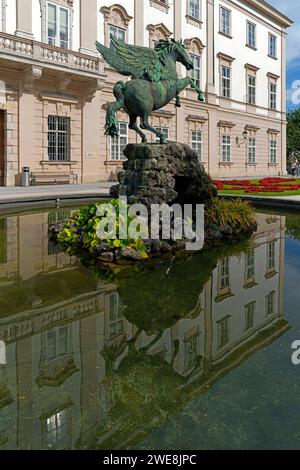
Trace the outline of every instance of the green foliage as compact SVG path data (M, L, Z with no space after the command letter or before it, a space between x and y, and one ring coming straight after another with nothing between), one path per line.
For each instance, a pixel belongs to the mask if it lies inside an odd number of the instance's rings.
M205 216L205 220L207 224L212 224L221 227L227 225L234 229L239 228L242 230L247 230L251 228L255 222L255 218L254 211L252 207L248 201L244 201L240 199L232 200L227 201L223 199L214 199L213 203L206 211Z
M290 155L294 152L299 152L300 154L300 109L297 109L287 114L287 149L288 155Z
M135 218L128 215L129 206L124 207L127 212L127 220L122 214L120 210L120 200L112 200L108 203L113 206L114 210L110 212L106 210L104 216L99 215L98 209L100 209L102 204L108 204L104 203L95 204L83 207L70 218L65 224L63 228L58 235L57 240L68 254L72 254L80 248L87 250L92 254L97 253L97 248L101 242L106 242L109 249L113 252L119 249L127 248L136 250L141 254L144 259L148 258L147 250L141 238L133 239L129 237L122 239L116 238L115 235L118 236L121 222L127 221L127 229ZM105 224L105 218L115 214L116 224L116 234L109 231ZM97 228L102 221L108 236L104 240L99 238L97 232Z

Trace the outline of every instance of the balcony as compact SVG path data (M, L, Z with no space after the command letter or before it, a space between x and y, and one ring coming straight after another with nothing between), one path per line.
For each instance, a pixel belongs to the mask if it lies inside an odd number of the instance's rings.
M21 38L16 36L0 32L0 59L17 61L24 64L38 66L51 69L58 69L62 72L69 72L87 77L96 78L104 78L105 73L104 68L105 63L99 56L99 58L73 51L62 49L58 47L52 46L29 39L25 38Z

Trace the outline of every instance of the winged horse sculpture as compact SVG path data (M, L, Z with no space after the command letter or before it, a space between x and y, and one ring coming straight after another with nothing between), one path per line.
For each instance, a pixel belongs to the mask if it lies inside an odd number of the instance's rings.
M119 129L116 115L117 111L123 108L130 118L129 128L137 132L142 139L143 144L147 142L147 138L143 130L153 132L160 140L161 145L167 142L163 134L149 124L149 117L153 111L160 109L176 98L176 106L181 107L179 94L189 85L197 91L199 101L204 101L204 94L191 77L179 79L176 68L176 62L182 63L188 71L193 69L193 63L182 41L168 40L160 40L154 49L126 44L111 35L112 48L108 48L96 41L96 48L108 64L124 76L132 76L128 82L118 81L114 87L115 102L108 105L106 117L105 134L114 138L119 136ZM137 124L138 116L140 120L140 128Z

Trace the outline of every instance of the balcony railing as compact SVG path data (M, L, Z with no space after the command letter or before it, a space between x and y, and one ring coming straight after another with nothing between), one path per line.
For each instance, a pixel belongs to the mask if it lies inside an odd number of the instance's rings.
M69 50L65 50L58 47L52 46L29 39L19 37L5 33L0 32L0 54L3 53L20 58L21 57L27 61L30 59L35 62L49 63L50 64L66 67L91 74L104 74L104 63L102 59L77 52Z

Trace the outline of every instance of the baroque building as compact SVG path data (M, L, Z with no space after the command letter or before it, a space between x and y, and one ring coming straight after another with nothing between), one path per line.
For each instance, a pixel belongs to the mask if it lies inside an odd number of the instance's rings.
M182 108L175 108L173 102L159 112L153 113L152 124L163 131L169 139L187 143L197 151L200 160L212 177L259 176L276 176L286 174L286 33L293 22L264 1L250 0L121 0L0 0L0 184L8 186L20 185L23 166L29 166L37 181L46 182L49 175L72 182L90 182L114 180L124 158L122 150L127 143L137 142L137 135L128 129L126 113L119 112L120 139L105 138L103 130L107 103L114 100L112 89L115 82L122 78L104 62L96 52L95 39L110 47L110 36L114 35L132 44L154 47L157 41L166 38L183 39L194 62L193 78L206 94L204 103L198 102L196 92L189 88L182 93ZM183 76L187 70L178 65L178 73Z

